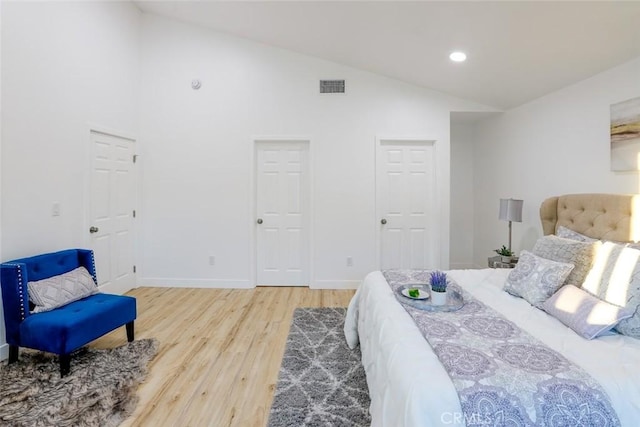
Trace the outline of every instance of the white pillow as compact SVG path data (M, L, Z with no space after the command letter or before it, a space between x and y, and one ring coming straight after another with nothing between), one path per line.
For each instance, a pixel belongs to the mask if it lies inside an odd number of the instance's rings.
M631 317L633 313L631 310L603 301L583 290L572 285L562 287L550 298L543 304L543 309L580 335L589 340L601 335L611 329L622 320Z
M623 320L616 326L616 330L622 334L640 339L640 250L634 249L628 245L611 242L605 242L599 250L593 266L581 287L586 291L609 303L629 309L633 314L631 318Z
M574 268L572 264L554 261L537 256L525 250L521 252L519 260L514 269L510 272L505 285L504 290L515 296L521 297L536 307L541 308L543 303L557 291L563 284L565 280Z
M97 287L91 276L85 267L79 267L69 272L38 281L28 282L28 292L30 301L35 305L33 312L37 313L51 310L86 297L93 294L98 293Z

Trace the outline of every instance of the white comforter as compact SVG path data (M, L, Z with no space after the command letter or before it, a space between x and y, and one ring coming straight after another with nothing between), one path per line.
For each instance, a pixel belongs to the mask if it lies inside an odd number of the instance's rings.
M351 349L360 343L371 399L372 426L405 427L420 427L464 424L457 393L448 375L409 315L396 299L380 271L368 275L350 302L345 323L345 336ZM500 312L519 326L588 372L607 392L623 426L637 426L640 422L640 340L616 334L605 336L589 341L580 336L551 316L520 299L501 290L509 271L505 269L483 269L479 270L453 270L448 272L449 276L480 301Z

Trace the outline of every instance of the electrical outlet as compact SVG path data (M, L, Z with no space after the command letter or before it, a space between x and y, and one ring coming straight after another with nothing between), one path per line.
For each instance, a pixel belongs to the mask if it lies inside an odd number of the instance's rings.
M60 216L60 203L58 202L54 202L52 205L52 216Z
M353 258L350 256L346 258L346 263L347 267L352 267L353 265Z
M209 264L212 266L216 265L215 264L215 256L209 256Z

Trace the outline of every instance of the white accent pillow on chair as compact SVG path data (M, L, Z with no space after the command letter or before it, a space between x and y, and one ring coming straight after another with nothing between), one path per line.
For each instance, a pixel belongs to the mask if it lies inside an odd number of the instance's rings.
M98 289L92 277L85 267L79 267L69 272L38 281L28 282L27 286L30 301L35 305L33 313L38 313L48 311L97 293Z

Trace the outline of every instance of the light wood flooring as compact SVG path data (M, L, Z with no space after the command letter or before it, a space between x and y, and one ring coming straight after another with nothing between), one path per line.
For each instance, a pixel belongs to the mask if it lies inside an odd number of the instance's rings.
M350 290L311 290L307 288L275 287L259 287L251 290L225 289L140 288L127 293L137 298L138 316L135 326L136 339L156 337L160 343L159 352L149 366L149 374L138 390L139 401L134 413L121 426L265 426L267 421L293 311L296 307L346 307L354 291ZM125 328L120 328L92 343L92 347L105 348L126 344Z

